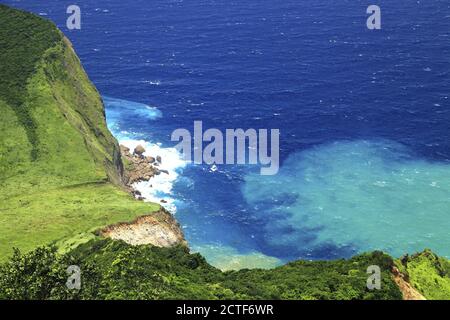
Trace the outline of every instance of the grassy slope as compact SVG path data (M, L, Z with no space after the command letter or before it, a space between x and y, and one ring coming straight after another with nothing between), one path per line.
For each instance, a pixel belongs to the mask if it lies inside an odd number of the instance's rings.
M385 298L394 299L401 297L388 273L389 257L375 253L358 256L352 259L326 262L295 262L273 270L246 270L224 273L210 266L199 255L190 255L183 249L162 249L145 246L131 247L119 242L94 240L73 251L69 249L94 237L90 231L105 225L132 219L155 210L160 206L135 201L120 188L121 163L118 159L117 143L107 130L102 103L96 90L87 77L69 43L51 23L36 16L0 5L0 111L2 115L0 122L0 260L5 260L15 246L26 252L39 245L56 241L65 249L66 255L57 256L46 250L37 250L9 261L0 277L0 297L73 297L74 293L65 289L67 263L77 263L83 266L86 287L75 297L94 298L210 298L357 299ZM403 271L408 273L412 284L428 298L450 298L449 262L429 254L412 257ZM369 292L365 289L366 269L369 264L384 264L383 291Z
M437 256L429 250L425 250L424 252L409 256L401 261L397 259L396 263L400 271L407 275L412 286L416 288L420 292L428 299L435 300L450 300L450 261Z
M0 130L0 261L12 252L12 245L27 251L39 245L89 231L94 228L121 221L131 220L137 216L154 211L160 206L138 202L121 189L120 175L121 165L117 142L107 129L102 101L98 93L89 80L69 43L52 23L33 15L0 5L0 106L1 117Z

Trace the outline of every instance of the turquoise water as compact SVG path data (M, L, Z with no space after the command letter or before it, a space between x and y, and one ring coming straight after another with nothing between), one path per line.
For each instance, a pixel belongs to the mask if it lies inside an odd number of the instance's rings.
M108 125L119 140L126 141L130 146L141 143L154 153L161 153L168 176L160 175L152 188L142 183L143 193L154 201L166 200L182 226L191 247L205 255L210 262L225 269L256 266L269 267L298 258L327 259L350 256L362 251L381 249L397 256L429 248L450 258L450 40L450 5L448 0L405 1L377 0L382 12L382 30L368 31L366 25L368 1L359 0L264 0L187 0L78 1L82 11L82 30L69 32L66 28L66 6L60 1L9 0L3 2L33 11L55 21L71 40L88 74L105 99ZM203 120L204 128L233 129L280 129L280 149L281 171L274 177L259 176L259 167L217 165L217 171L206 165L185 165L174 151L170 136L177 127L193 131L193 122Z
M264 231L271 246L280 248L297 246L301 247L307 256L316 257L324 247L331 246L335 256L345 255L349 253L380 249L399 256L405 253L429 247L436 251L448 256L450 237L450 164L428 161L418 158L402 145L387 141L341 141L315 147L305 151L291 155L285 162L279 175L269 178L253 174L246 177L243 189L246 200L258 214L260 219L269 219ZM290 199L285 203L280 203L280 199Z

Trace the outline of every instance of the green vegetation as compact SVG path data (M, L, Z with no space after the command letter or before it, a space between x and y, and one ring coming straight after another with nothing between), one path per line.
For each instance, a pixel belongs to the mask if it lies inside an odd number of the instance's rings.
M395 262L401 272L407 275L410 283L428 299L435 300L450 300L450 261L443 258L439 257L429 250L426 250L420 253L410 256L405 256Z
M0 261L5 260L14 246L24 251L55 241L67 245L82 242L93 237L91 230L122 221L127 221L159 209L158 205L135 201L132 196L122 190L121 179L122 166L117 142L107 129L102 101L96 89L90 82L70 44L52 23L34 15L0 5L0 110L2 117L0 124Z
M26 85L28 79L34 71L36 65L40 58L48 48L54 46L61 37L57 29L48 21L43 21L38 17L16 10L11 10L0 4L0 61L3 61L0 65L0 97L5 101L12 106L17 118L25 129L29 140L32 145L37 144L36 124L31 116L31 112L25 104L27 94ZM37 151L33 148L31 152L33 158L37 157Z
M223 272L209 265L201 255L189 253L186 247L162 248L147 246L131 246L119 241L100 239L94 234L97 229L159 210L161 206L137 201L124 190L121 180L123 167L117 142L107 129L102 101L94 86L90 82L69 42L52 23L36 16L0 5L0 135L0 262L0 299L352 299L400 299L402 295L389 274L394 262L389 256L379 252L363 254L348 260L324 261L298 261L270 270L257 269ZM450 298L449 262L427 251L397 262L399 269L408 276L412 284L430 299ZM69 290L65 285L67 278L66 270L69 265L79 265L82 271L82 288L78 291ZM367 268L372 264L382 268L382 289L371 291L366 288Z
M130 171L134 169L134 166L132 162L125 157L122 156L122 161L124 169L125 169Z
M79 233L88 232L85 236L88 240L93 235L89 231L93 231L104 226L124 221L130 221L137 217L159 209L159 205L135 201L127 194L108 183L58 188L50 190L43 193L35 193L27 195L16 196L3 203L0 218L0 252L4 254L12 251L12 247L16 247L26 251L47 243L66 238L65 244L72 242L73 236L80 241Z
M189 254L185 247L169 248L160 248L149 246L130 246L121 241L105 240L92 240L63 255L58 255L55 248L40 248L23 256L17 251L12 259L0 267L0 299L239 299L401 299L401 294L391 277L389 271L393 263L391 257L379 252L357 256L349 260L323 261L311 262L299 261L271 270L263 270L259 269L223 272L211 266L198 254ZM374 264L379 265L383 272L381 290L368 290L366 286L367 275L366 270L368 266ZM81 290L68 290L65 285L67 278L66 270L69 265L78 265L81 270Z

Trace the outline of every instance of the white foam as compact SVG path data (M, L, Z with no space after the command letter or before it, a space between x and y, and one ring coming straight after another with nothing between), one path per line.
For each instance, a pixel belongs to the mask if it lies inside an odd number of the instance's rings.
M114 98L107 96L102 96L106 109L108 125L116 125L118 119L120 119L122 113L126 112L130 114L140 118L144 118L150 120L154 120L162 117L162 112L158 109L154 107L141 103L120 99Z
M187 162L183 159L181 154L174 148L163 148L160 143L155 144L143 140L123 139L118 142L132 150L138 145L142 145L146 151L144 155L153 157L160 156L162 161L159 167L162 170L167 170L169 174L163 172L153 177L148 181L139 182L134 184L133 187L140 192L145 201L159 203L174 214L176 211L175 199L172 198L172 193L173 185L179 175L179 171L186 166ZM160 203L163 199L166 203Z
M172 191L173 185L179 175L179 171L188 163L183 159L182 154L178 152L175 148L163 148L160 143L154 143L143 140L134 139L142 134L135 132L126 130L120 127L120 121L123 113L131 114L137 117L143 117L149 120L155 120L162 117L162 112L157 108L144 104L126 100L103 96L103 100L105 104L108 126L121 145L123 145L133 150L138 145L142 145L146 151L143 155L155 157L160 156L162 161L159 167L162 170L166 170L168 174L163 172L153 177L148 181L139 182L134 184L133 187L140 192L145 201L159 203L173 213L176 213L175 199L172 198Z

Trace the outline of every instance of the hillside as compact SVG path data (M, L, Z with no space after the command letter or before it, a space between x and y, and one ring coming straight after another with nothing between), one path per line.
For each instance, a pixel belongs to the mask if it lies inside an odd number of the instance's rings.
M269 270L258 269L223 272L209 265L201 255L190 253L176 220L158 205L135 200L123 183L123 166L118 144L107 128L102 100L83 69L69 42L51 22L34 15L0 5L0 113L0 240L0 299L365 299L402 299L402 294L391 271L396 268L403 284L428 299L450 299L450 262L428 251L396 260L381 252L365 253L347 260L323 261L297 261ZM82 271L82 289L77 292L66 288L68 265L79 265ZM379 265L382 271L382 290L367 290L367 269L369 265ZM163 248L148 245L149 233L159 234ZM136 244L144 245L132 246L119 239ZM102 234L114 239L103 239Z
M380 252L360 255L349 260L321 261L314 262L298 261L270 270L259 269L223 272L211 266L198 254L189 254L186 247L159 248L146 245L138 246L130 246L121 241L105 240L93 240L62 256L56 255L55 249L41 248L23 256L17 252L13 259L0 267L0 299L309 299L401 299L401 294L390 276L390 269L393 264L392 258ZM67 277L66 267L72 264L78 265L82 271L82 286L80 291L68 290L65 285ZM381 290L368 290L366 286L367 276L366 271L367 265L379 265L382 271L382 281Z
M115 223L132 220L139 216L159 210L159 206L136 201L123 189L121 178L123 169L118 143L107 129L103 104L96 89L89 80L69 42L51 22L34 15L0 5L0 111L2 115L0 125L0 262L12 253L12 246L27 251L39 245L76 236L76 242L93 237L90 231Z
M422 252L412 255L413 256L406 255L395 261L398 268L405 276L409 283L423 295L426 299L435 300L450 300L450 261L446 259L439 257L430 250L426 250Z
M0 299L232 299L361 300L438 299L449 300L450 262L435 255L429 250L397 260L381 252L375 252L358 255L350 259L342 259L330 261L295 261L271 270L255 269L223 272L209 265L200 254L190 254L186 246L163 248L146 245L133 246L121 241L106 239L93 239L64 254L59 254L56 247L40 247L24 255L16 250L14 256L6 262L0 265ZM82 273L82 290L68 290L66 286L67 275L66 270L68 265L78 265ZM366 270L369 265L378 265L381 270L381 290L368 290L366 284L368 276ZM397 281L400 275L402 279L401 284Z

